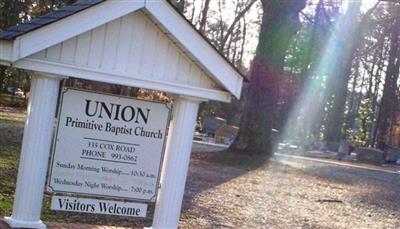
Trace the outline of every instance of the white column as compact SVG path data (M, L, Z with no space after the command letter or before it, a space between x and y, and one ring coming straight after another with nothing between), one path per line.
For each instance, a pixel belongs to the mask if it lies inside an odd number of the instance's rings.
M13 207L13 212L11 217L5 217L5 221L13 228L47 228L40 219L43 199L46 175L49 159L52 137L54 120L58 96L59 87L61 78L56 76L40 74L32 77L29 102L27 112L27 118L25 124L16 188Z
M187 173L190 159L192 143L199 104L201 101L194 98L183 97L179 97L174 100L173 109L173 118L170 126L166 148L166 152L163 164L161 178L161 187L158 194L152 228L157 229L162 229L177 228L179 220Z

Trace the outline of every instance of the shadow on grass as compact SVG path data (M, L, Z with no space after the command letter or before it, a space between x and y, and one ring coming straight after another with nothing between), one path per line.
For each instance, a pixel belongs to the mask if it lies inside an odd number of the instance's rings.
M400 217L400 189L398 186L397 189L385 190L387 189L379 189L369 192L365 194L357 195L355 196L355 200L360 203L360 205L370 205L377 207L377 208L386 210L392 212L392 216L394 216L398 218Z
M238 177L242 176L255 169L268 164L269 160L263 156L255 155L247 155L238 153L234 153L226 151L222 151L218 152L193 152L192 155L186 184L182 211L185 212L192 206L193 199L200 193L207 190L220 185Z
M333 183L351 185L369 185L377 187L384 187L390 184L395 184L400 187L400 174L396 174L383 172L379 171L374 171L361 168L349 167L318 162L308 162L304 161L303 164L307 166L303 171L304 174L316 177Z
M351 203L357 205L366 205L373 206L393 212L399 217L400 207L400 174L387 173L378 171L374 171L358 168L338 166L334 165L319 163L314 163L314 166L308 165L303 172L306 175L318 178L326 182L342 185L354 186L358 186L365 190L365 192L359 193L353 193Z

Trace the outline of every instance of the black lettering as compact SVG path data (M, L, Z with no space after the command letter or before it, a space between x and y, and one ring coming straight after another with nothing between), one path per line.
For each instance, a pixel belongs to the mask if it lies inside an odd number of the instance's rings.
M107 103L101 102L100 113L98 117L101 118L103 118L102 115L104 109L109 119L111 119L113 109L114 105L115 104L109 103L111 104L111 108L108 108L106 104Z
M99 202L100 211L102 212L106 212L109 205L110 204L108 204L104 202Z
M128 122L132 121L135 116L135 112L134 108L130 106L127 106L123 108L121 113L121 117L124 121ZM126 110L128 107L131 111L131 117L128 119L126 116Z
M119 117L119 112L121 104L120 106L120 104L116 104L116 108L114 120L119 120L118 115Z
M89 109L91 101L92 100L86 100L86 105L85 112L87 116L92 117L97 113L98 105L98 101L96 101L96 107L93 113L91 114L89 113Z
M71 121L72 123L72 118L71 117L67 117L65 126L68 126Z
M147 108L147 110L146 108L147 112L146 116L141 108L137 108L138 114L136 117L135 123L139 123L138 118L140 114L141 117L145 123L146 124L147 124L149 113L150 111L151 110Z
M65 206L66 199L61 200L60 198L58 199L60 208L63 208L64 204Z

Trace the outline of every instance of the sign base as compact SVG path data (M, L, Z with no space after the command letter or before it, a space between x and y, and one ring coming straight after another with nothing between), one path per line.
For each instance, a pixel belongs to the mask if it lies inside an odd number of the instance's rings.
M4 217L4 221L12 228L28 228L43 229L47 229L47 227L41 220L37 221L24 221L15 219L11 216L12 217Z

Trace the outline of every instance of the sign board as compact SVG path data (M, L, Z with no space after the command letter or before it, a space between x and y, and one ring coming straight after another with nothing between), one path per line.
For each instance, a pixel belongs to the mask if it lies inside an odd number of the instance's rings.
M52 198L51 209L54 210L65 211L69 211L83 213L94 213L101 214L114 215L134 217L146 217L147 209L147 204L141 203L131 203L125 202L96 199L78 198L62 196L53 196Z
M80 194L84 195L110 197L151 202L155 201L159 180L160 167L163 156L166 137L166 131L170 114L170 107L166 104L85 91L68 88L64 88L62 92L56 136L54 140L52 158L49 170L48 186L49 192Z

